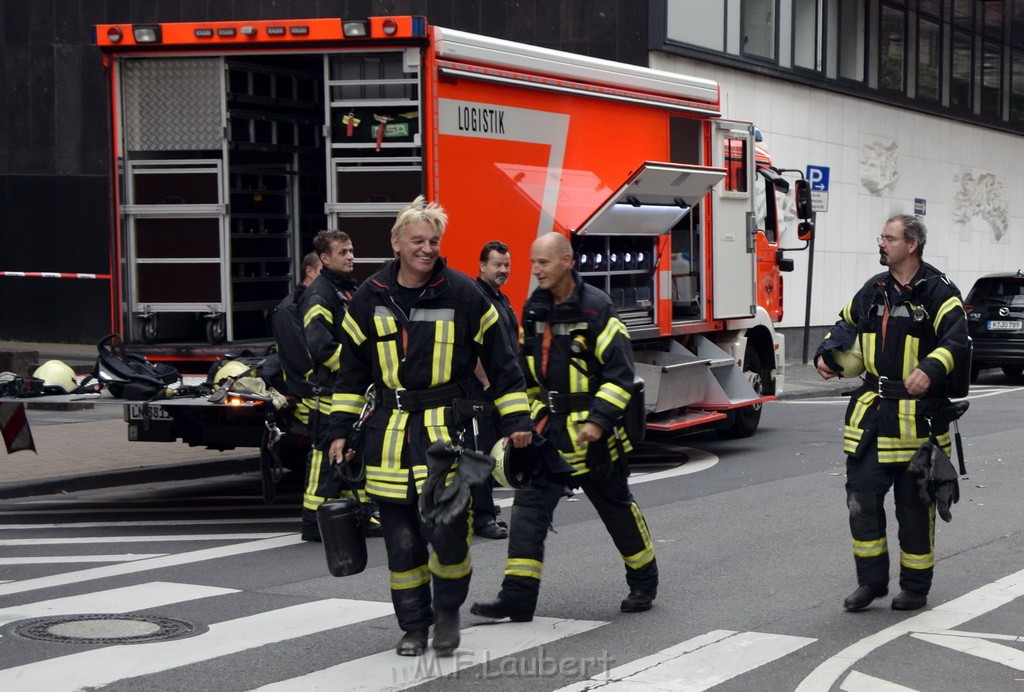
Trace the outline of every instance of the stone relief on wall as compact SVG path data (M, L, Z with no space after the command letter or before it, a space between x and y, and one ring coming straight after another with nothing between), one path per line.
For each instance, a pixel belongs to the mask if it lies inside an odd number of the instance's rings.
M900 177L897 168L899 146L893 141L886 141L879 139L862 142L859 155L860 181L863 188L875 196L881 196L886 189L891 189Z
M988 223L993 232L995 240L999 240L1006 234L1008 226L1008 211L1003 192L1003 185L994 174L986 173L973 174L969 172L964 172L953 177L956 190L951 207L951 212L954 224L967 225L973 217L978 216Z

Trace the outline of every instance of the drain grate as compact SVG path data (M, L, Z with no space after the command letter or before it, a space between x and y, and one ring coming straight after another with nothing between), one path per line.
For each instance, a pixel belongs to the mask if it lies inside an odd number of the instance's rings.
M107 644L128 644L167 640L186 637L196 633L196 627L187 622L160 616L108 614L81 614L33 620L17 627L14 631L20 636L37 640L66 643Z

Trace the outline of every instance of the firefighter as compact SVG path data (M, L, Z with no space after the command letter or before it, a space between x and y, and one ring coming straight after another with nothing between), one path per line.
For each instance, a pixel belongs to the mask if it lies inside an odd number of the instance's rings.
M292 416L292 433L308 439L309 414L315 404L309 379L312 375L313 366L305 341L305 335L299 310L304 292L320 273L322 264L315 249L305 255L302 262L302 279L274 310L272 317L272 326L287 395L295 400Z
M498 312L501 319L501 326L514 352L518 354L518 320L508 298L501 290L509 278L511 262L508 246L499 241L490 241L481 249L477 284L481 290ZM498 509L493 502L493 478L472 490L474 534L491 539L505 539L508 535L507 523L497 520ZM478 450L491 450L497 438L497 422L492 415L480 423L481 433L477 445ZM477 377L481 387L477 394L480 398L489 398L489 383L482 369L478 364Z
M313 238L314 249L322 264L320 273L303 294L300 308L306 345L313 367L311 382L319 393L314 399L310 420L310 436L314 444L308 457L303 497L302 540L321 541L315 511L326 499L333 499L339 492L343 496L356 495L363 506L365 533L369 536L381 536L377 508L359 488L350 487L333 477L331 465L323 463L323 453L329 441L327 435L332 393L345 377L339 366L342 349L341 334L342 321L355 290L353 245L347 233L335 230L323 230Z
M417 500L427 478L426 450L434 443L465 442L470 420L461 415L461 402L469 399L477 360L483 364L501 421L500 434L520 449L532 443L532 428L524 379L495 309L468 276L447 267L440 255L440 242L448 220L443 208L420 197L397 215L390 240L396 257L359 288L345 317L342 368L346 374L335 397L331 422L331 463L347 463L346 439L365 402L364 393L371 382L375 387L375 406L361 432L366 471L366 491L379 502L388 560L392 600L403 634L396 648L398 655L415 656L424 654L431 623L434 627L432 647L438 655L451 655L459 643L459 610L467 595L471 573L470 546L472 537L468 506L450 523L427 526L418 513Z
M934 571L934 508L919 497L917 479L907 468L913 453L934 434L946 454L950 452L949 424L939 413L949 403L945 385L957 362L967 354L968 334L966 315L959 291L939 270L922 261L927 229L918 217L900 214L887 220L878 239L879 262L889 270L869 279L840 313L840 323L855 327L865 366L864 383L853 392L845 417L846 489L858 588L843 601L846 611L860 611L888 593L889 565L884 497L892 486L900 547L900 593L890 602L894 610L914 610L925 606ZM826 380L838 375L826 358L827 337L815 355L816 370Z
M572 266L572 250L566 237L552 231L536 240L531 249L532 274L539 284L523 308L520 357L527 380L532 412L539 432L554 443L563 459L574 469L569 484L582 488L597 510L625 564L626 580L630 590L620 607L623 612L649 611L657 593L658 569L648 527L627 486L628 469L626 455L633 447L621 424L633 390L634 370L630 339L607 294L584 282ZM544 543L557 501L563 496L564 482L541 475L534 478L530 486L516 492L511 517L508 555L502 588L495 600L473 604L471 613L494 619L532 620L538 596L544 556Z

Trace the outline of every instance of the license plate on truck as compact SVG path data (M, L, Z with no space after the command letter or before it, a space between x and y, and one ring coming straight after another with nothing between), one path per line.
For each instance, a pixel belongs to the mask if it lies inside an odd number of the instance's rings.
M172 421L173 419L163 408L157 405L148 405L150 420L159 420ZM144 404L127 404L128 410L128 421L141 421L145 419L143 410Z

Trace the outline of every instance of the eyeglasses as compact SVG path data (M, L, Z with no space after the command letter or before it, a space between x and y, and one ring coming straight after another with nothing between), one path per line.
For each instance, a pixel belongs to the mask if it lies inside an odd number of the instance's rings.
M898 237L886 235L876 237L876 241L881 244L889 245L897 241L904 240L904 237Z

